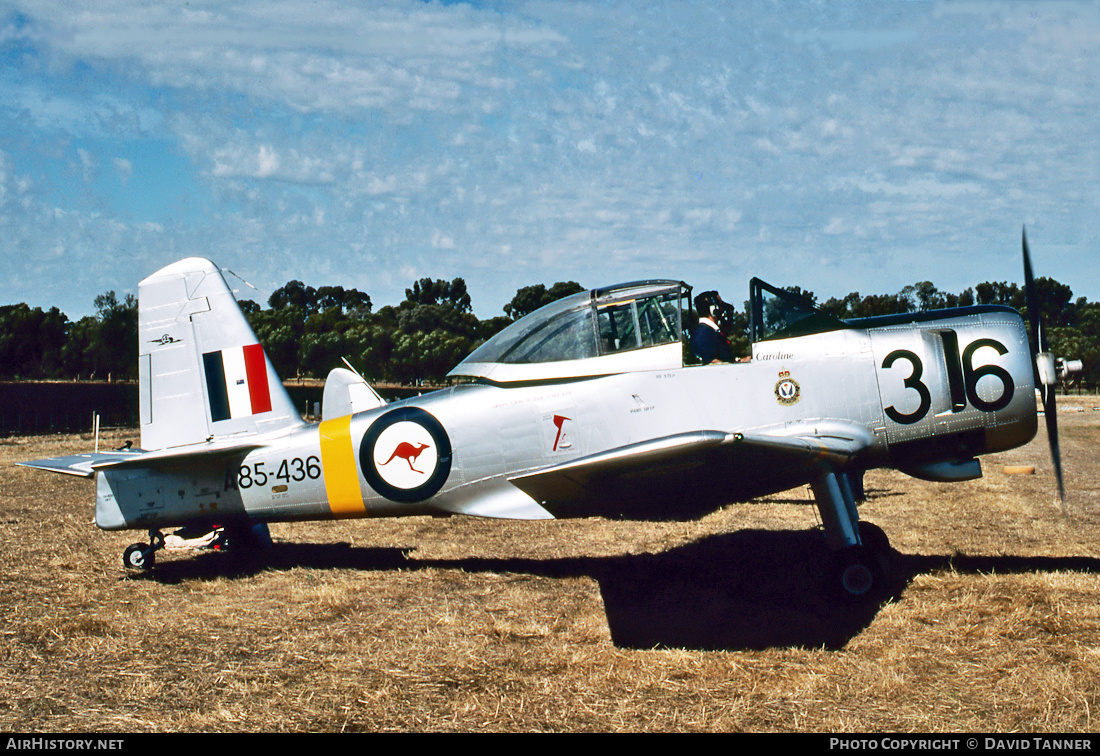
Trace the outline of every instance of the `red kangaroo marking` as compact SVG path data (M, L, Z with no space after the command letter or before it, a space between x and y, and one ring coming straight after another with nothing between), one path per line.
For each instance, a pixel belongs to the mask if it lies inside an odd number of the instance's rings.
M555 414L553 417L553 422L557 428L557 432L553 446L553 451L557 451L559 442L561 438L563 425L565 421L570 420L570 418Z
M413 463L423 451L430 447L425 444L420 444L414 445L408 442L401 442L387 461L380 464L385 465L393 461L394 458L399 457L406 460L411 470L424 475L423 471L417 470L413 467Z

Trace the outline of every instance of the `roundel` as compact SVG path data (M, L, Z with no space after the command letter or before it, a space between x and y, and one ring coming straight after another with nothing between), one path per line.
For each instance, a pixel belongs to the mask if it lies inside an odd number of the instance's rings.
M440 490L448 478L451 466L451 446L444 428L434 416L417 407L403 407L383 415L370 426L364 436L359 451L361 469L369 485L382 496L393 501L409 503L423 501Z

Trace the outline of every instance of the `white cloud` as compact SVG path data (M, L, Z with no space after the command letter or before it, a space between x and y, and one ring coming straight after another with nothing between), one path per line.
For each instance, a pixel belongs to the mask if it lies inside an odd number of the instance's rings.
M933 178L916 178L899 183L876 178L853 177L835 181L831 183L835 188L851 187L870 195L900 196L918 199L930 199L937 198L954 200L964 195L981 193L984 189L975 181L943 181Z
M219 178L273 179L305 184L328 184L334 181L333 173L327 162L321 158L304 155L293 149L280 149L268 144L253 145L241 140L214 150L212 174Z
M133 166L132 161L124 158L117 158L117 157L111 160L122 183L126 183L133 174Z
M78 148L77 153L80 160L81 167L84 183L90 183L93 179L98 166L98 160L87 150L83 148Z
M49 22L41 28L56 50L64 54L143 68L156 85L181 88L230 89L253 97L276 100L297 109L345 112L357 108L385 106L400 102L414 108L450 108L464 87L507 89L508 83L484 67L493 55L516 49L543 55L562 45L567 38L549 25L527 22L513 16L504 25L499 14L474 10L468 6L416 5L413 13L408 2L375 2L359 5L332 0L305 4L288 0L282 2L192 3L190 7L105 0L92 6L75 7L65 2L37 2L35 15Z
M432 231L430 244L433 249L444 249L446 250L455 249L455 242L453 237L444 234L437 229Z

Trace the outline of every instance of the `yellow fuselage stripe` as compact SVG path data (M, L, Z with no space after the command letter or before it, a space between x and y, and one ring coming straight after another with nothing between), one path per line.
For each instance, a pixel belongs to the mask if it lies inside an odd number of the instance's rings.
M319 427L323 477L330 509L334 516L361 514L366 510L361 493L350 431L351 415L340 418L321 422Z

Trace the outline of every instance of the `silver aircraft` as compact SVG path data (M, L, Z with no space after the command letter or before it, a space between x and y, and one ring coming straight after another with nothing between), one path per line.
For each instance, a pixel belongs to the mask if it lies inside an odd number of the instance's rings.
M1034 375L1039 374L1060 488L1052 387L1060 371L1041 334L1025 235L1025 275L1037 360L1020 313L1003 306L983 306L841 321L756 278L751 283L751 362L691 365L685 345L692 308L690 287L676 280L645 281L598 289L563 298L517 321L479 347L449 373L451 387L387 405L353 372L337 367L327 381L320 424L303 422L216 265L194 257L166 266L139 283L140 450L94 453L22 463L27 466L88 477L96 480L96 524L104 530L147 529L150 541L132 544L123 555L128 568L151 569L167 528L219 525L243 534L255 523L321 519L459 514L495 518L539 519L593 516L668 519L694 518L725 504L809 484L833 555L831 578L847 596L869 595L885 578L887 540L881 529L860 520L852 485L866 469L888 467L932 481L962 481L981 476L980 455L1017 447L1032 440L1038 426Z

